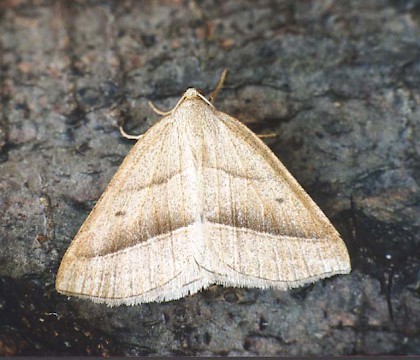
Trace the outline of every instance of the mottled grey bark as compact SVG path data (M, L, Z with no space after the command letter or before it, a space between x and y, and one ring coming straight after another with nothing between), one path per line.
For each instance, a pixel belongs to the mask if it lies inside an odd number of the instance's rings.
M0 337L0 354L106 354L113 355L166 354L285 355L420 354L420 272L419 268L420 222L420 3L416 1L103 1L32 1L4 0L0 2ZM224 67L231 71L215 106L245 122L257 133L277 132L280 136L266 141L342 233L351 254L353 271L349 276L338 276L292 292L215 287L171 303L112 308L58 295L54 289L55 274L64 251L132 145L118 134L118 123L124 122L131 132L143 132L159 118L147 107L148 98L163 108L171 108L188 86L210 92Z

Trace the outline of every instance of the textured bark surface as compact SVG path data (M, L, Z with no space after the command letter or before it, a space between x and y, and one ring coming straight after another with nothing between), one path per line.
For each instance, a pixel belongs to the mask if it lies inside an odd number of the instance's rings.
M415 1L124 1L44 1L2 0L0 8L0 354L77 355L97 354L120 355L174 354L273 355L420 354L420 188L420 3ZM221 110L240 119L258 133L278 132L279 136L266 141L340 231L350 251L353 268L351 275L334 277L291 292L214 287L200 293L170 303L112 308L58 295L54 288L55 273L65 250L133 143L120 137L117 124L124 122L129 132L142 132L158 120L146 103L151 99L162 108L171 108L187 87L195 87L209 93L225 66L231 71L215 105Z

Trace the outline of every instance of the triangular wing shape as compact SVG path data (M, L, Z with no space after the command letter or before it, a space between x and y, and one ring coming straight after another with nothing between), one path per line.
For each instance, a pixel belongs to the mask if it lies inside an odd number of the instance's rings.
M290 288L337 274L348 273L350 269L350 261L346 246L328 219L266 145L244 125L235 119L225 114L214 110L215 120L210 122L218 126L203 126L203 144L204 216L206 220L205 233L205 254L214 254L201 258L200 263L207 271L211 282L234 286Z
M350 263L346 247L337 232L326 217L264 143L240 122L216 110L192 90L186 93L170 116L166 117L144 134L127 156L102 196L81 228L64 256L57 275L56 287L59 292L113 305L138 303L176 299L214 283L239 286L290 288L322 278L350 271Z
M196 229L191 225L197 221L197 206L193 188L195 175L195 170L189 144L189 135L173 124L173 117L168 116L146 132L129 153L92 211L73 240L62 261L56 278L56 288L60 293L89 299L96 302L104 302L110 305L131 304L180 298L189 292L195 292L207 284L203 284L197 264L193 260L189 244L194 243Z

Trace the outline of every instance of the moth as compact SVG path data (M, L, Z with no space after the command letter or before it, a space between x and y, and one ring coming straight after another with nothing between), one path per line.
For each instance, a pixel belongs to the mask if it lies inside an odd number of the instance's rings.
M174 300L196 292L213 284L221 284L225 286L289 289L335 275L349 273L351 269L349 256L343 240L325 215L263 141L238 120L216 109L210 101L196 90L190 87L184 94L175 107L145 133L140 138L126 157L101 197L73 240L60 265L56 280L56 289L61 293L115 306Z

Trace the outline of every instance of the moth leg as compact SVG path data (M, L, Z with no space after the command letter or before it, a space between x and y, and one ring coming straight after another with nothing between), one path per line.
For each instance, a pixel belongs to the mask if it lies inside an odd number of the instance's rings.
M144 134L137 135L133 135L127 134L124 130L122 125L120 125L119 128L119 130L122 136L128 139L135 140L136 140L140 139L143 135Z
M212 102L215 100L219 91L222 87L227 75L227 69L224 69L217 84L215 88L212 92L209 97L209 101Z
M226 68L225 68L222 73L218 82L215 88L212 92L209 97L209 101L212 103L213 103L217 96L224 83L228 72ZM274 132L272 133L257 135L260 138L269 138L276 137L279 135L278 134Z
M278 135L277 133L273 132L274 133L262 134L256 135L260 138L270 138L277 137Z
M163 111L157 108L153 103L154 102L149 101L148 103L152 110L157 114L162 116L166 116L171 114L173 110L165 111Z

